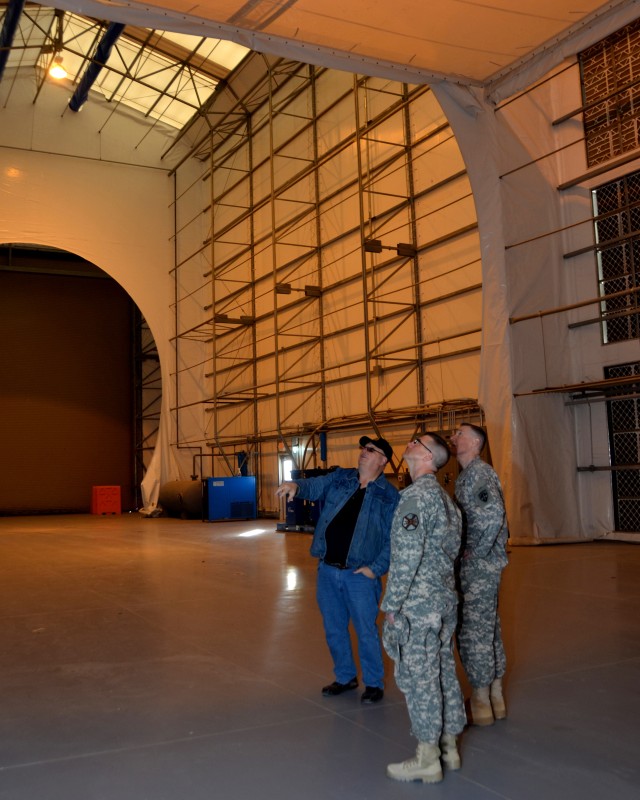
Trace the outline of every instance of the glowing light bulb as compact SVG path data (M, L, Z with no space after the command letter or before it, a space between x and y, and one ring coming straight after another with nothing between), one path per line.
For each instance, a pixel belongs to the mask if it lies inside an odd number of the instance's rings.
M54 61L49 70L50 76L56 79L62 79L67 78L68 74L62 64L63 58L59 55L54 57Z

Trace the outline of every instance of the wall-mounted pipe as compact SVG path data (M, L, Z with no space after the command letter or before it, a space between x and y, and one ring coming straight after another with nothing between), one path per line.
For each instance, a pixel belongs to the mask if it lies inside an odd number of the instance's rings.
M9 0L6 11L2 28L0 32L0 80L2 79L12 44L25 3L25 0Z
M103 67L107 62L114 45L124 29L125 25L122 23L111 23L107 29L96 50L94 58L87 68L74 93L69 103L69 108L75 112L79 111L88 98L89 91L98 77Z

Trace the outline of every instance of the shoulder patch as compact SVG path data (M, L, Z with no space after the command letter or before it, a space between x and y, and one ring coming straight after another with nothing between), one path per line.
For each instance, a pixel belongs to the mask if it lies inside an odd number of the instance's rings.
M416 530L419 524L419 517L415 514L408 514L403 517L402 524L403 528L409 531Z
M482 504L486 504L488 502L490 495L487 486L483 485L476 489L476 497Z

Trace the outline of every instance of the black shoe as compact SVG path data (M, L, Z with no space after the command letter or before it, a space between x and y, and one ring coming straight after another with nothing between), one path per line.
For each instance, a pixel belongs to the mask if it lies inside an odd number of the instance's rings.
M379 687L374 687L366 686L361 698L361 703L371 704L376 703L383 699L384 694L384 690Z
M336 681L322 688L322 694L325 696L336 696L341 694L346 691L356 689L358 686L358 682L356 676L347 683L340 683Z

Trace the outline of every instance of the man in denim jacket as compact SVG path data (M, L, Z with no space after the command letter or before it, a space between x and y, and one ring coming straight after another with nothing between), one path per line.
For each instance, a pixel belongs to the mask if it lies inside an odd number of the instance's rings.
M318 558L317 599L323 619L326 638L334 663L335 681L321 689L324 696L334 696L358 687L358 683L348 624L354 622L365 690L361 698L363 703L375 703L383 698L384 672L377 622L381 592L381 578L389 569L391 520L399 497L398 491L388 482L383 473L393 454L390 444L384 438L374 439L365 436L360 439L360 454L357 469L339 468L324 476L282 483L276 493L279 497L298 498L323 502L323 508L315 529L310 554Z

